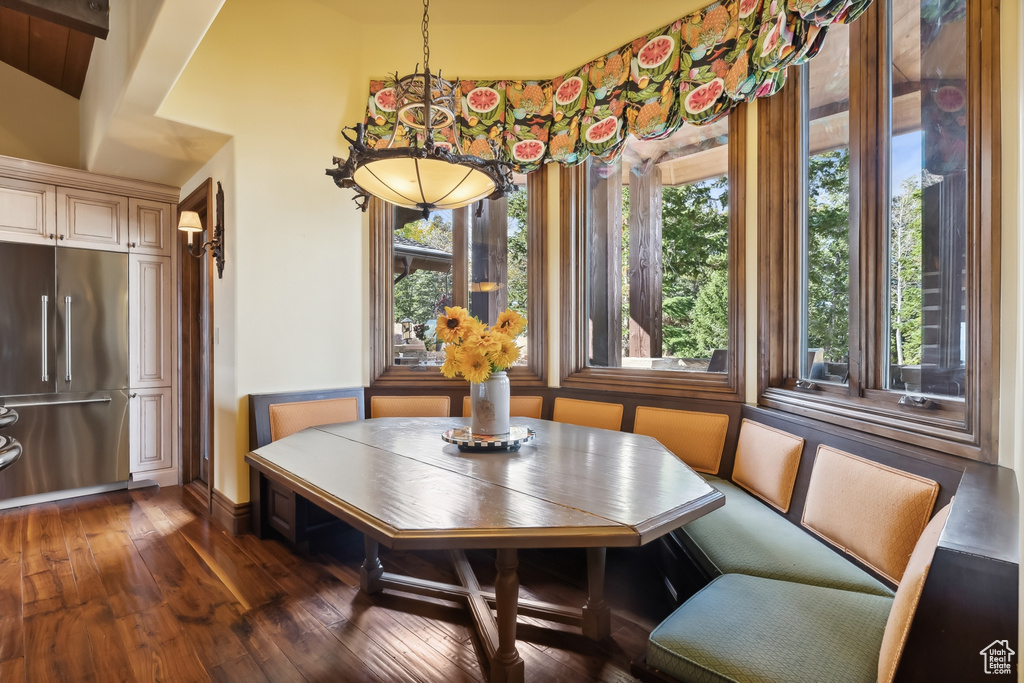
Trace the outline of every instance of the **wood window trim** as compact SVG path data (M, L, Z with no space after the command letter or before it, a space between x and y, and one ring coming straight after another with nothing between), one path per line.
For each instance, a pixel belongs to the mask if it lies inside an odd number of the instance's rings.
M849 387L822 385L812 392L798 390L800 333L799 322L800 238L793 226L801 226L799 202L804 196L798 151L803 147L798 112L802 70L791 69L787 86L776 96L758 101L759 217L758 386L759 404L985 462L996 463L998 450L1000 233L999 0L967 2L968 157L967 236L968 358L964 399L935 399L937 410L923 411L897 406L898 392L881 390L885 344L881 324L885 301L875 268L885 260L880 228L886 225L888 207L879 191L889 179L888 158L883 154L889 133L888 65L881 55L890 35L888 2L876 2L851 28L851 47L856 46L860 56L851 60L851 154L850 185L851 261L858 256L861 267L850 272L850 311L864 310L862 316L851 316L850 338L864 350L858 365L851 356Z
M370 277L369 288L369 328L370 386L441 388L456 389L468 386L464 379L447 379L441 375L438 367L393 366L393 341L390 322L393 318L393 212L390 205L373 197L368 208L370 229L369 250ZM547 386L546 297L547 222L546 217L547 193L546 168L527 175L528 206L527 210L528 222L527 246L529 262L528 285L529 291L527 336L529 352L528 365L509 368L508 374L513 387L534 387ZM452 265L463 270L463 281L468 278L464 259ZM455 246L467 250L465 239L455 241Z
M561 254L560 279L562 291L560 365L559 372L561 387L738 401L744 400L745 316L745 274L746 176L744 168L747 143L746 104L741 104L729 113L729 310L728 370L725 374L617 368L588 367L586 357L587 339L586 293L588 269L586 263L587 178L586 163L562 168L560 178L560 248Z

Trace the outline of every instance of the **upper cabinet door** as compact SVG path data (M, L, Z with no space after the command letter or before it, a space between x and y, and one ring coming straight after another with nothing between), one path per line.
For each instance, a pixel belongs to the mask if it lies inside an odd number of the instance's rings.
M132 253L141 253L154 255L171 256L172 204L129 198L129 248Z
M83 248L113 251L127 251L129 239L128 201L126 197L90 191L57 187L57 210L58 244Z
M55 200L56 188L52 185L8 178L0 178L0 241L42 244L52 244L57 232L56 225Z

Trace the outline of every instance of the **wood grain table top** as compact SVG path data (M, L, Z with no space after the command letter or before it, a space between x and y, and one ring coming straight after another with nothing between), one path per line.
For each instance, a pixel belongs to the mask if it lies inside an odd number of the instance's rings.
M536 431L536 438L516 452L464 452L440 439L445 430L469 423L467 418L380 418L311 428L257 449L245 457L251 466L392 548L602 547L642 545L724 504L724 497L652 437L526 418L512 420Z

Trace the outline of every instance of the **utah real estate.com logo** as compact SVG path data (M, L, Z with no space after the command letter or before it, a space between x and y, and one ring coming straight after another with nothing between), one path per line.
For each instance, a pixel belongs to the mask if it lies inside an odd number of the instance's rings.
M984 674L1012 674L1012 657L1016 654L1010 647L1007 640L998 640L993 642L979 652L984 659Z

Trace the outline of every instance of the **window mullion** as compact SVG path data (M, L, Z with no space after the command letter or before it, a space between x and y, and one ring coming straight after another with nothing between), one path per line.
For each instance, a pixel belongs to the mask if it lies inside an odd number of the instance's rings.
M850 371L849 392L852 397L863 396L865 390L884 388L884 373L887 368L887 299L888 255L887 250L890 117L889 88L889 2L874 2L866 14L851 27L850 152Z
M453 289L452 293L453 305L469 309L469 264L468 260L470 232L470 211L475 210L476 204L469 207L453 210L453 254L461 257L453 259Z

